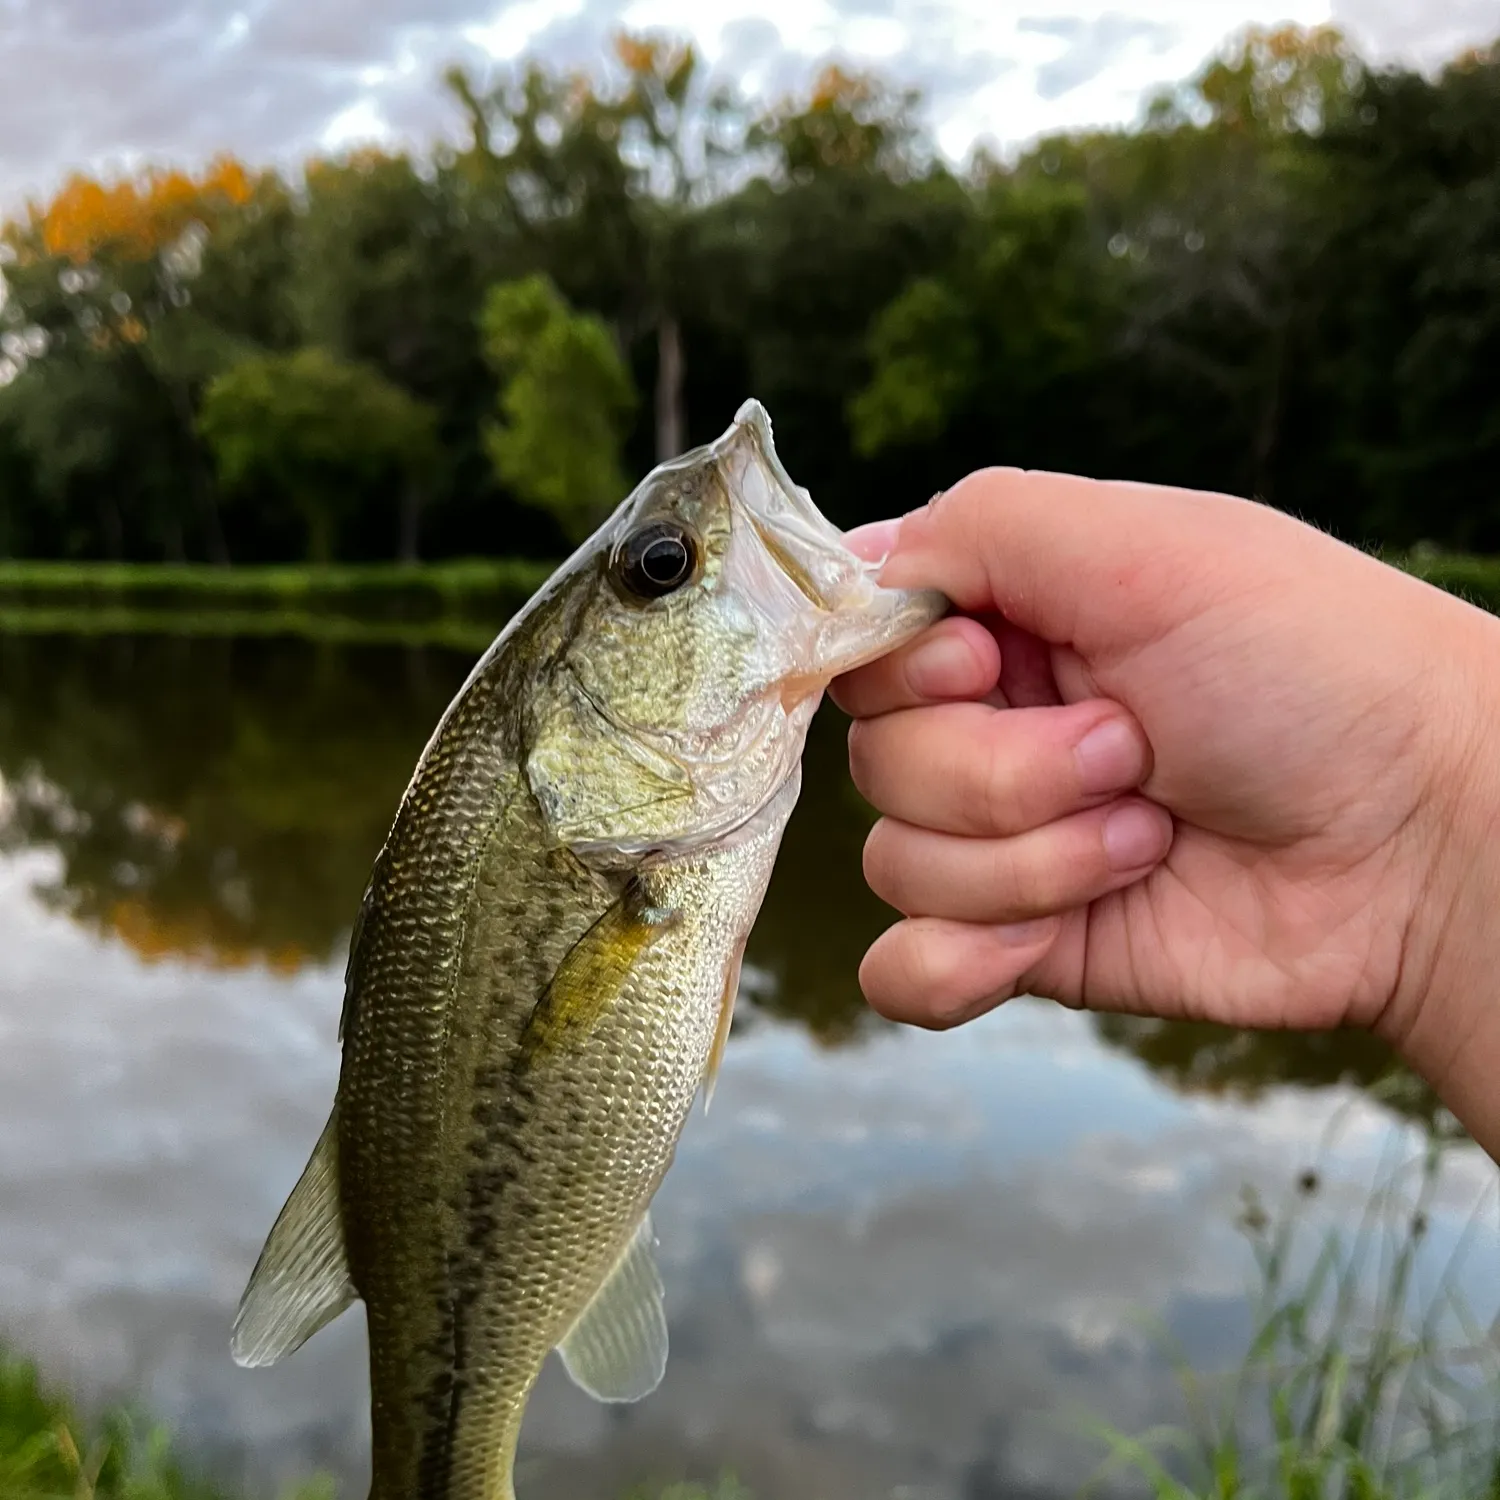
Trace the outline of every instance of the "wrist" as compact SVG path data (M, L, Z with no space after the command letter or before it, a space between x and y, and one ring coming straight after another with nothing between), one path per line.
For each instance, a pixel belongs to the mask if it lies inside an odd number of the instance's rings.
M1442 600L1445 629L1434 634L1434 662L1444 678L1433 703L1420 841L1427 851L1415 880L1400 980L1380 1029L1489 1154L1500 1161L1500 906L1500 619L1452 599Z

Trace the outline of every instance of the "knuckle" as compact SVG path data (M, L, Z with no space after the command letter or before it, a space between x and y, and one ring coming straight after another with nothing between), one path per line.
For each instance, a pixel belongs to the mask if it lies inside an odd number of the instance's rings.
M980 812L987 831L1002 834L1022 832L1019 790L1014 761L1013 747L1004 731L1003 720L998 714L991 722L990 732L986 735L984 752L975 759L981 784L974 789L974 804Z
M871 830L865 842L862 858L862 869L866 883L876 895L888 901L900 893L894 873L895 867L892 847L894 831L887 819L881 819Z
M1056 908L1058 901L1058 879L1047 840L1012 840L1005 843L997 854L996 888L1004 894L1008 910L1018 916L1030 916L1048 913Z
M868 800L873 800L871 793L874 781L873 764L876 752L874 726L867 722L856 720L850 727L848 739L848 757L851 778L857 790Z

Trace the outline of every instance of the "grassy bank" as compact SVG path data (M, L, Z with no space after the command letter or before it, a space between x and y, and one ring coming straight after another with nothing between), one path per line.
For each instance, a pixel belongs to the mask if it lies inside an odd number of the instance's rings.
M467 559L419 564L253 565L218 567L196 564L84 563L0 559L0 607L105 605L141 609L169 606L191 609L209 606L248 609L333 608L355 612L400 610L434 614L482 610L528 597L550 573L552 564L524 559Z
M0 610L13 619L18 609L100 607L138 611L171 608L194 610L338 610L358 613L398 611L431 615L484 611L528 597L545 580L556 563L514 558L474 558L404 565L395 563L238 565L223 567L197 564L74 562L0 559ZM1403 553L1383 553L1385 561L1500 613L1500 557L1447 553L1425 546Z
M121 1408L90 1422L82 1420L69 1399L41 1383L33 1363L0 1348L0 1500L237 1500L230 1492L199 1476L178 1455L168 1432ZM631 1490L622 1500L753 1500L731 1475L711 1487L689 1484ZM337 1500L337 1488L329 1477L318 1474L282 1492L280 1500Z
M1428 582L1457 594L1492 612L1500 613L1500 558L1443 552L1429 547L1418 547L1409 553L1387 559Z
M524 596L498 602L490 609L413 619L389 615L372 617L335 608L248 608L241 605L147 606L100 601L88 604L0 604L0 635L85 636L147 635L201 637L289 636L316 642L343 645L432 646L476 655L484 650Z
M1303 1170L1272 1203L1246 1190L1238 1223L1253 1252L1253 1335L1240 1365L1225 1372L1199 1373L1163 1334L1160 1350L1179 1370L1186 1413L1184 1425L1126 1435L1085 1417L1078 1440L1110 1453L1084 1495L1097 1495L1105 1481L1129 1470L1156 1500L1500 1500L1500 1331L1480 1327L1456 1290L1457 1262L1486 1231L1476 1216L1436 1283L1421 1264L1448 1144L1437 1134L1414 1156L1393 1153L1352 1228L1345 1210L1320 1213L1325 1187L1317 1170ZM64 1397L41 1386L31 1364L0 1351L0 1500L233 1500L180 1462L166 1433L119 1411L85 1424ZM691 1483L630 1489L621 1500L755 1500L751 1493L728 1475L709 1487ZM316 1476L285 1493L283 1500L336 1500L333 1484Z
M1177 1369L1188 1420L1138 1435L1086 1423L1111 1452L1098 1477L1125 1469L1144 1482L1154 1500L1500 1500L1500 1326L1482 1327L1457 1288L1458 1264L1477 1238L1482 1253L1490 1248L1476 1215L1434 1285L1421 1265L1448 1141L1434 1135L1418 1157L1390 1160L1352 1231L1318 1213L1322 1175L1305 1169L1276 1204L1246 1190L1239 1222L1254 1257L1253 1334L1241 1365L1223 1375L1201 1375L1164 1333L1158 1347Z
M84 1422L64 1396L43 1387L32 1364L0 1349L0 1500L230 1500L219 1489L192 1474L176 1455L167 1431L145 1424L125 1409L113 1411L93 1422ZM320 1477L288 1491L282 1500L333 1500L333 1485Z

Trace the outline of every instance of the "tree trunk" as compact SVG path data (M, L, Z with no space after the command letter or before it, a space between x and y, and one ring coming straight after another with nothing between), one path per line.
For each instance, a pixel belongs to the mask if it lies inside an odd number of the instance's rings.
M115 562L123 560L123 528L121 514L115 497L106 484L102 492L100 504L100 517L107 560Z
M186 561L186 556L181 518L175 514L170 514L163 518L163 549L165 557L168 562L181 564Z
M1272 345L1268 389L1263 393L1252 452L1252 494L1261 501L1271 503L1273 499L1273 469L1280 436L1286 349L1290 317L1290 312L1276 324L1271 336Z
M419 559L419 538L422 503L420 487L414 481L408 483L402 493L400 504L397 561L404 565L415 565Z
M684 374L680 327L675 315L664 313L657 323L658 371L655 401L657 462L661 463L680 456L684 448L683 382Z
M307 524L308 561L317 566L327 566L332 560L334 529L333 518L328 507L314 503L303 506Z
M227 566L230 560L211 479L206 471L201 448L195 433L195 416L193 403L187 388L170 380L166 384L170 400L180 422L183 435L185 460L194 502L201 515L206 548L209 559L214 565Z
M231 561L222 525L217 501L210 488L205 484L200 484L198 495L208 556L211 563L218 566L228 566Z

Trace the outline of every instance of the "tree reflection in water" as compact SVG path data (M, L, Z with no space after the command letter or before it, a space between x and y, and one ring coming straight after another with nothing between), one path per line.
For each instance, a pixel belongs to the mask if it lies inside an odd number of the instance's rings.
M58 865L37 887L41 899L151 960L168 956L219 968L258 963L285 972L338 959L369 870L421 747L472 663L472 656L429 646L331 644L281 637L106 636L60 634L0 636L0 848L54 850ZM846 778L843 717L828 707L818 716L806 755L804 791L751 944L749 960L772 978L745 1007L797 1021L824 1045L847 1044L878 1023L862 1004L856 975L863 950L891 917L860 879L860 848L873 817ZM1094 1022L1105 1042L1132 1053L1174 1088L1252 1096L1275 1084L1380 1086L1394 1106L1431 1121L1436 1105L1427 1089L1393 1067L1388 1048L1365 1034L1243 1033L1202 1025L1103 1016Z

